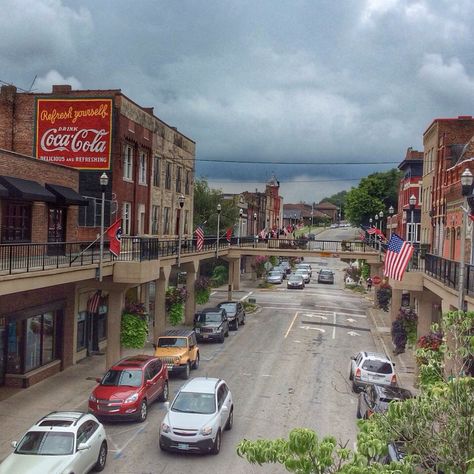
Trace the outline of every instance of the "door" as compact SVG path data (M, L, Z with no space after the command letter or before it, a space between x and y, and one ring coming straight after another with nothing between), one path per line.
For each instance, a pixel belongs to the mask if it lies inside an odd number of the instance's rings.
M159 390L159 384L157 380L157 371L156 373L157 366L152 363L149 363L144 372L145 376L145 383L146 397L149 402L153 401L157 397Z
M7 335L6 324L6 318L0 316L0 385L4 385L4 377L6 366L6 339Z
M49 207L48 226L48 242L52 244L48 246L48 255L65 255L66 227L66 216L67 208Z

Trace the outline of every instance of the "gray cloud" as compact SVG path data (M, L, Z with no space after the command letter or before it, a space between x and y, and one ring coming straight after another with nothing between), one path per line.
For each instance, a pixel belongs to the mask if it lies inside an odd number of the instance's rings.
M5 65L0 78L27 88L37 73L36 88L49 89L52 82L67 82L87 88L120 88L135 101L145 106L154 106L157 114L197 142L197 158L223 160L282 161L288 166L213 164L197 162L198 173L221 181L228 176L238 184L249 179L263 183L274 170L282 183L292 183L292 188L281 187L296 199L305 199L309 188L297 182L302 175L314 180L336 177L340 182L324 185L337 191L351 186L349 179L392 167L376 165L381 161L401 161L408 146L420 149L422 133L434 117L471 114L474 91L473 25L474 4L468 0L349 0L343 4L329 0L283 0L279 1L219 0L169 2L150 0L131 3L124 0L62 0L0 0L1 9L11 13L0 18L0 64ZM295 162L370 161L374 165L314 167L290 165ZM328 194L322 184L317 187L322 195Z

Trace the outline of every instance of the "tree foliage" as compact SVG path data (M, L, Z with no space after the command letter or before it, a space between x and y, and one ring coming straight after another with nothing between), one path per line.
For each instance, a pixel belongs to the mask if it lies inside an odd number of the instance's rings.
M193 225L195 229L197 225L204 225L204 229L205 233L215 235L217 231L217 205L220 204L222 208L220 218L220 235L224 234L225 229L235 225L238 220L238 210L232 200L225 200L221 190L213 189L209 187L207 180L203 179L196 179L194 186L194 210Z
M390 205L397 209L399 187L401 172L395 169L384 172L378 172L361 179L359 186L350 190L346 195L345 218L355 225L368 224L369 218L382 211L386 214Z
M323 198L320 202L329 202L333 204L339 208L344 208L346 200L347 194L347 192L348 191L344 190L339 192L328 197Z

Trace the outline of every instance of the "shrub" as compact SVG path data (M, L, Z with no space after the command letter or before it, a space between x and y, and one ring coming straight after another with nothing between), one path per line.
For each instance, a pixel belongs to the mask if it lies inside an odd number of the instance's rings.
M169 320L171 325L176 325L180 324L183 320L184 314L184 303L186 299L187 295L186 288L169 287L166 292L166 309L169 315Z
M211 284L210 279L204 276L200 276L195 283L195 293L196 303L201 304L208 303L210 296L210 290Z
M224 284L228 281L228 268L223 265L219 265L214 268L211 279L212 286L216 287L220 286Z
M258 306L254 303L251 303L247 301L244 301L242 302L245 312L251 313L255 311L257 307Z
M169 314L169 320L171 325L174 326L178 325L183 322L184 312L184 303L175 303L170 307Z
M146 314L144 315L125 312L122 316L121 321L121 343L123 348L143 348L148 334L148 327Z
M418 318L416 313L414 309L409 307L401 307L397 318L401 321L404 326L407 336L407 340L408 344L413 345L416 343L417 327L417 322Z
M378 305L379 305L380 309L387 312L389 310L389 306L391 298L392 292L390 285L386 284L382 284L376 293Z

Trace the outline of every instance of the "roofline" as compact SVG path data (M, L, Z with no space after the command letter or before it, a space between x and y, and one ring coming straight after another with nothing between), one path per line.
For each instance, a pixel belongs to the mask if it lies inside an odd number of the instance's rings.
M426 129L423 134L423 136L432 128L435 123L442 122L452 122L464 120L470 120L474 121L474 117L473 117L469 115L462 115L457 117L443 118L437 118L433 119L429 126Z

